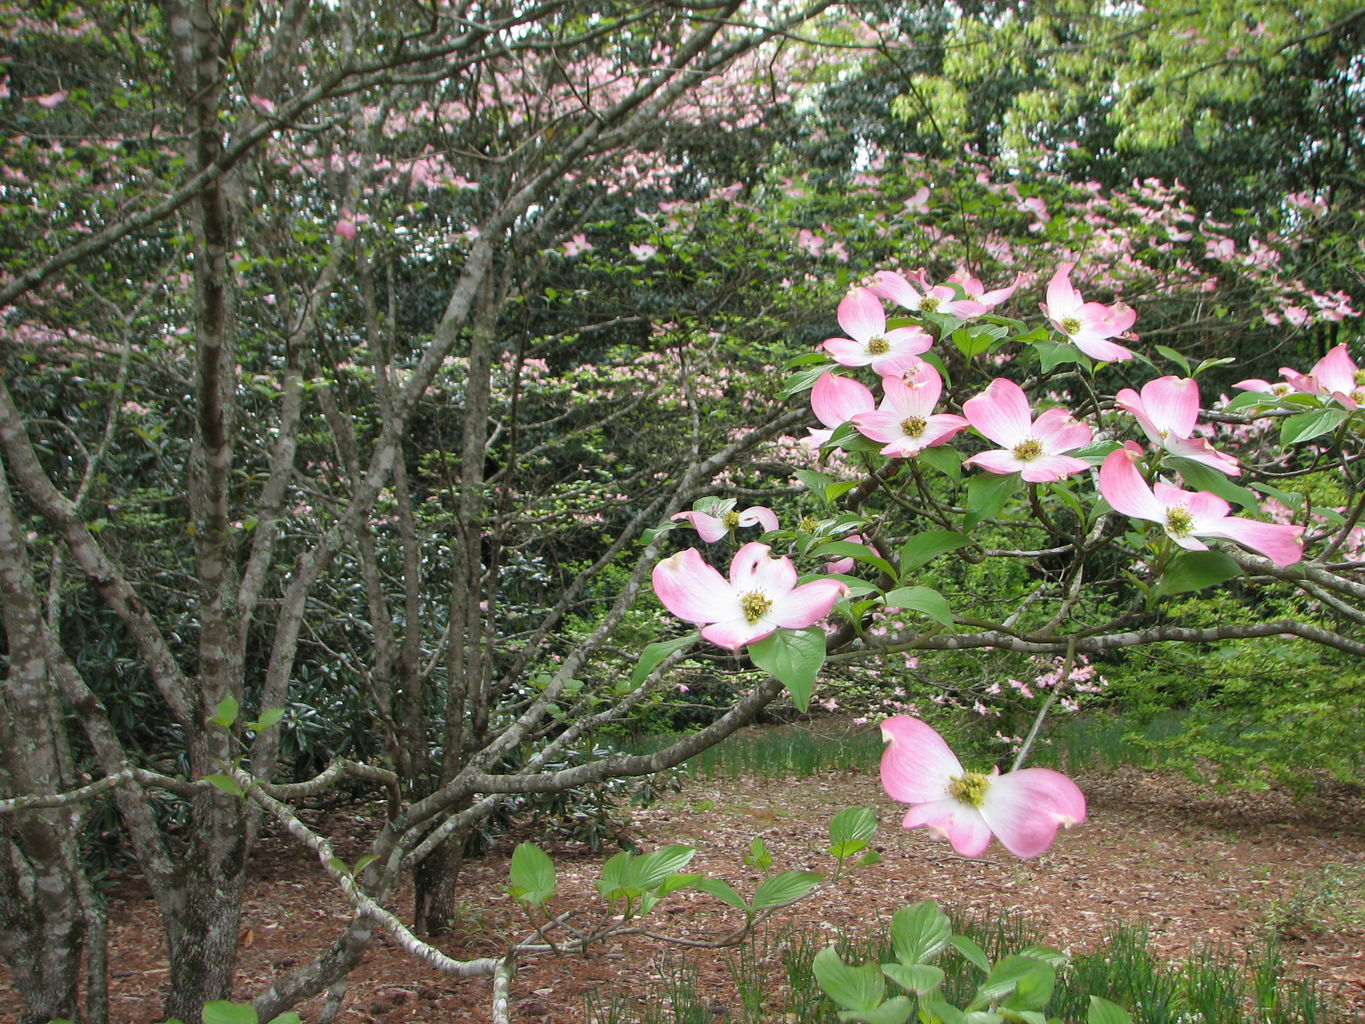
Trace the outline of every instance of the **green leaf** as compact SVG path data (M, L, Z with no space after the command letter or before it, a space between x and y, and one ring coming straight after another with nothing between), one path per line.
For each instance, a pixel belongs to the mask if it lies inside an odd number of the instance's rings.
M1277 404L1274 396L1259 392L1245 391L1232 398L1224 409L1225 412L1235 412L1250 407L1267 406Z
M916 460L931 467L954 480L960 479L961 471L962 455L949 445L941 445L928 448L921 451L915 456Z
M1346 409L1333 407L1320 409L1290 416L1280 423L1280 442L1283 447L1313 439L1336 429L1350 414Z
M864 808L847 808L837 813L831 821L829 828L831 855L842 861L861 852L874 834L877 826L877 818L872 810Z
M970 962L989 974L990 968L990 963L984 952L979 945L967 936L959 935L951 935L948 941L954 948Z
M773 858L766 844L761 837L755 836L750 845L750 850L742 858L745 866L753 867L765 873L772 867Z
M932 900L925 900L900 909L892 916L891 937L897 959L904 965L926 964L936 958L947 945L951 937L951 925L947 916L940 911L936 902Z
M259 1017L255 1010L248 1004L237 1004L224 1001L212 1001L204 1004L202 1012L203 1024L259 1024Z
M282 707L263 710L258 720L248 723L248 728L258 732L264 731L280 721L284 717L285 711Z
M826 948L816 955L812 963L813 972L824 993L835 1003L847 1010L864 1011L877 1007L882 1001L885 990L885 982L879 967L875 964L852 966L844 964L832 946Z
M1066 953L1049 947L1037 945L1030 945L1018 951L1018 955L1042 961L1059 970L1068 963L1070 958Z
M630 862L625 875L627 887L644 891L653 890L690 861L696 853L695 847L680 844L675 844L635 858Z
M952 626L954 622L952 611L946 599L935 589L923 586L915 586L893 590L885 595L886 605L920 612L946 626Z
M237 719L239 711L239 702L230 694L222 699L217 706L214 715L208 720L212 723L217 724L226 729L231 727Z
M823 557L835 556L842 557L850 557L860 562L873 566L893 579L897 578L896 570L889 562L869 546L852 541L829 541L819 545L813 550Z
M835 365L831 362L824 361L819 363L803 366L790 375L785 382L781 397L789 397L809 391L820 377Z
M1237 563L1226 554L1218 551L1185 551L1172 561L1158 585L1156 592L1158 596L1165 597L1195 591L1224 582L1239 575L1241 570Z
M556 887L556 870L550 857L534 843L523 842L514 849L510 864L510 892L514 899L530 906L541 906L554 894Z
M655 897L663 897L685 888L693 887L704 877L696 873L675 873L666 877L653 891Z
M761 883L755 892L752 905L755 911L786 906L806 896L825 879L819 872L788 870L768 877Z
M1183 375L1187 377L1191 376L1190 365L1189 360L1181 353L1164 345L1155 345L1155 350L1177 365L1181 370Z
M970 1011L983 1009L997 1003L1001 1009L1008 1003L1010 1008L1025 1009L1036 1009L1037 992L1046 987L1046 996L1041 1005L1045 1005L1046 997L1050 996L1055 973L1050 966L1040 961L1014 955L1010 955L1003 958L992 970L987 978L979 987L975 996L966 1009ZM1015 1007L1012 1002L1017 999L1022 1000L1022 1005Z
M755 664L783 684L797 709L803 712L807 709L815 680L824 664L826 644L824 632L816 626L801 630L779 629L768 637L748 646L748 654Z
M647 645L642 652L636 667L624 689L618 684L618 692L629 693L637 689L657 666L670 655L695 642L700 637L696 631L681 637L670 640L658 641Z
M696 888L713 896L725 903L748 914L750 913L749 906L743 898L729 883L717 878L703 877L694 884Z
M931 1015L929 1019L940 1021L944 1024L967 1024L967 1016L959 1009L946 1002L941 995L935 993L920 999L920 1005L923 1011Z
M1184 457L1170 457L1162 461L1163 468L1171 468L1179 472L1184 482L1195 489L1209 491L1229 502L1254 511L1260 508L1259 498L1253 491L1235 484L1224 474L1199 462Z
M245 798L245 792L233 777L222 773L214 773L203 776L203 780L209 783L221 791L237 798Z
M826 489L836 482L836 478L831 475L811 470L800 469L795 471L795 476L804 484L808 491L827 502Z
M301 1019L298 1013L294 1011L288 1011L277 1016L270 1021L269 1024L302 1024Z
M1132 1024L1132 1019L1128 1012L1116 1004L1100 997L1091 995L1089 1008L1087 1016L1087 1024Z
M1019 474L997 474L986 472L971 477L967 483L967 513L965 519L965 528L970 529L979 523L998 514L1020 486L1021 478Z
M1002 1009L1026 1011L1040 1009L1050 1000L1055 982L1055 969L1043 961L1014 954L1005 957L999 961L979 988L968 1010L981 1009L998 1003Z
M851 423L846 423L835 428L830 438L821 446L822 450L829 448L835 448L851 452L879 452L885 443L875 441L858 432Z
M1042 369L1045 374L1059 366L1073 363L1088 367L1091 365L1087 357L1071 343L1060 343L1048 340L1034 341L1033 346L1039 355Z
M945 977L944 971L940 968L927 964L917 964L887 963L881 965L883 973L899 986L918 995L924 995L941 985Z
M898 557L901 574L906 574L926 564L937 556L970 544L970 539L954 531L930 531L912 536L899 548Z
M847 1010L839 1012L840 1021L860 1021L866 1024L903 1024L909 1019L915 1008L912 1000L902 996L897 996L873 1008L865 1010Z
M992 328L971 330L964 328L953 331L952 340L963 356L969 359L989 350L992 344L1007 333L1004 328Z
M607 860L603 865L600 878L596 884L599 894L610 901L617 899L623 892L629 863L633 858L629 852L623 850Z

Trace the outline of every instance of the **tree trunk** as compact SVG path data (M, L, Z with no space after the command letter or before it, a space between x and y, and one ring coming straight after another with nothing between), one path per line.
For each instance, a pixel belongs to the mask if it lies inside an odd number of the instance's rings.
M43 1024L57 1017L82 1022L79 987L86 932L83 910L79 902L80 868L76 839L62 818L76 819L70 811L35 811L22 814L0 852L0 949L10 967L12 981L23 1006L18 1024Z
M422 935L432 937L450 934L456 923L456 890L462 864L466 833L460 832L450 837L418 864L414 871L415 906L414 911L415 924Z
M245 870L245 807L239 799L217 792L196 798L180 885L162 904L167 928L170 991L166 1003L166 1016L176 1018L187 1024L200 1024L203 1002L230 998L236 963Z

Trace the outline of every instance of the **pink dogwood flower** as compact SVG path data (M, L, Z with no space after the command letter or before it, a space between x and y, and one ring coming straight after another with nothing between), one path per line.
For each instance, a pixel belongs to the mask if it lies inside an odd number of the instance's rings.
M859 413L872 411L876 404L874 394L863 383L841 375L826 371L816 382L812 389L811 398L812 411L826 429L810 428L809 435L800 442L805 448L814 449L828 442L837 427L853 419Z
M686 521L695 528L701 539L708 543L712 543L727 535L733 529L761 524L765 531L774 531L780 528L777 516L771 509L761 506L752 506L742 511L727 511L715 516L701 511L685 511L674 514L670 519Z
M942 390L942 380L937 371L928 363L921 362L902 377L883 377L884 398L875 411L860 412L852 417L855 428L867 437L884 444L880 454L892 457L912 458L926 448L941 444L969 425L965 418L951 414L934 412Z
M1091 427L1075 420L1066 409L1050 408L1032 420L1027 397L1019 386L1006 378L995 378L984 392L966 401L962 408L970 425L1003 448L977 454L964 461L964 465L974 464L996 474L1021 473L1023 480L1031 483L1054 482L1089 468L1088 462L1064 453L1088 444L1092 438Z
M1150 487L1135 464L1142 451L1134 442L1109 454L1099 471L1099 486L1102 496L1115 510L1130 517L1158 523L1176 544L1188 550L1208 550L1199 537L1231 540L1263 555L1281 567L1298 562L1303 554L1302 529L1295 525L1267 523L1229 515L1230 504L1208 491L1185 491L1159 479Z
M1240 469L1235 458L1213 448L1206 439L1191 437L1197 423L1199 408L1198 384L1192 379L1169 375L1144 384L1140 394L1129 388L1121 389L1115 397L1115 404L1134 416L1152 444L1173 454L1199 462L1227 475L1240 475Z
M1085 303L1068 278L1075 263L1065 262L1060 265L1048 285L1047 302L1039 306L1056 329L1064 335L1081 351L1092 358L1106 362L1125 361L1133 358L1133 353L1123 346L1108 340L1129 330L1135 321L1137 313L1121 301L1109 307L1097 302Z
M595 247L587 240L585 234L581 233L576 233L569 239L562 242L561 245L564 251L564 255L568 257L572 257L591 250Z
M918 355L932 347L932 337L917 325L887 330L885 312L878 298L870 290L859 287L851 290L840 302L837 313L839 324L849 334L848 338L830 338L822 345L839 364L850 366L869 366L881 376L899 374L918 361Z
M1239 389L1275 395L1296 392L1329 397L1350 410L1365 403L1365 376L1350 357L1346 343L1334 347L1306 374L1289 367L1282 367L1280 371L1285 382L1273 383L1258 379L1243 380L1233 385Z
M875 294L914 312L924 314L940 312L946 312L965 320L985 313L989 309L983 303L970 298L960 299L952 287L945 285L930 286L922 269L905 276L887 271L881 271L876 274L871 290Z
M993 833L1013 855L1027 860L1049 850L1059 827L1067 828L1086 820L1086 800L1080 789L1065 775L1046 768L1028 768L1001 774L994 768L989 774L966 771L941 736L924 722L910 716L894 716L881 722L881 734L888 744L881 760L880 773L885 790L893 800L911 805L902 823L907 830L923 826L938 837L947 839L958 854L968 857L979 857L988 846Z
M788 557L771 558L769 546L754 541L741 547L732 559L728 581L702 559L697 550L691 548L668 557L656 565L652 578L654 591L669 612L686 621L702 625L701 635L712 643L733 650L763 639L780 628L803 629L827 617L838 599L849 591L843 583L830 579L815 580L798 586L796 569Z
M947 279L960 285L968 299L972 299L984 306L988 311L1011 297L1023 280L1025 275L1018 273L1012 283L1001 288L986 290L982 282L964 268L959 268Z

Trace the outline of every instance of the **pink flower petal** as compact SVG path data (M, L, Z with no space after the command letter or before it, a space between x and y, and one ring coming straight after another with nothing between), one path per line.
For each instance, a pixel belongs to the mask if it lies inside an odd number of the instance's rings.
M774 605L765 618L784 628L795 629L804 629L826 618L837 601L848 592L848 587L840 581L828 579L811 581L782 594L769 593Z
M1081 459L1062 454L1040 456L1022 463L1019 470L1024 481L1032 483L1046 483L1059 481L1068 476L1090 469L1090 464Z
M739 603L735 591L714 568L707 564L696 549L690 548L661 561L653 570L652 582L655 593L670 612L685 621L696 623L715 622L717 611Z
M903 819L903 827L907 829L923 826L938 837L947 839L959 855L966 857L979 857L989 845L992 832L990 827L977 809L953 799L944 799L935 802L921 803L911 807Z
M1118 362L1131 360L1135 357L1132 351L1123 346L1093 335L1089 332L1083 331L1071 337L1072 343L1085 354L1096 360L1104 362Z
M963 411L972 426L993 441L1005 447L1010 447L1029 437L1032 425L1028 400L1020 386L1005 378L995 378L984 392L967 400L963 406Z
M1053 843L1057 829L1084 821L1086 816L1086 799L1074 782L1060 773L1045 768L1028 768L991 778L979 811L984 821L1010 852L1021 858L1032 858L1046 851Z
M961 764L938 732L926 723L909 716L900 715L887 718L880 725L882 737L888 744L881 758L880 773L884 788L891 798L901 803L920 803L945 799L948 785L952 778L964 774Z
M1159 444L1162 436L1170 433L1185 439L1191 435L1197 422L1199 409L1198 383L1192 379L1169 375L1149 382L1142 387L1141 404L1158 432L1158 436L1151 439Z
M734 651L748 644L764 639L775 631L777 625L762 619L756 623L749 623L744 614L741 612L726 619L704 626L700 631L703 638L717 645Z
M1086 424L1076 420L1068 410L1059 407L1046 410L1034 421L1030 432L1032 436L1041 442L1049 453L1058 453L1068 451L1089 444L1093 435L1090 427Z
M870 338L884 334L886 327L886 316L880 301L869 289L859 287L851 290L839 303L837 314L839 324L851 337L861 342L865 342Z
M1195 531L1201 535L1231 540L1258 552L1279 566L1294 564L1301 560L1303 555L1302 529L1293 525L1265 523L1260 521L1230 516L1213 526Z
M728 530L723 521L719 518L700 511L685 511L674 514L671 519L675 521L686 521L694 527L702 540L708 543L714 543L727 535Z
M826 371L816 382L811 393L811 406L816 417L824 426L833 428L851 420L859 413L874 410L876 403L874 395L864 384L851 378Z
M1166 506L1159 501L1136 467L1135 460L1140 454L1135 445L1118 449L1110 454L1102 465L1099 474L1099 488L1103 497L1115 510L1128 516L1164 524L1166 519Z
M755 541L747 543L737 550L730 565L730 584L737 594L760 590L771 599L792 589L797 583L797 572L790 560L784 557L772 559L770 546Z
M761 525L765 531L775 531L779 529L779 522L775 513L769 508L762 506L751 506L739 514L739 523L741 527L757 525Z

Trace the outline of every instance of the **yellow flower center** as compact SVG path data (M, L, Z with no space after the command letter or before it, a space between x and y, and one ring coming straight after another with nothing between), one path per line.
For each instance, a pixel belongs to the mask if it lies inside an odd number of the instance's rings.
M1353 376L1353 383L1357 385L1365 385L1365 370L1356 370Z
M1167 510L1166 525L1167 531L1173 536L1179 538L1188 535L1193 525L1193 516L1182 506L1175 506Z
M1074 334L1080 330L1081 326L1081 322L1075 317L1067 317L1062 320L1060 325L1063 332L1068 335Z
M740 596L740 605L747 622L752 625L757 623L772 607L773 602L766 595L759 591L750 591Z
M1042 444L1035 439L1030 438L1018 443L1012 450L1013 455L1019 460L1025 462L1035 459L1041 456L1044 450Z
M730 511L722 516L722 521L726 528L732 530L740 527L740 516L738 512L734 511Z
M927 422L924 418L916 416L911 416L901 422L900 426L902 430L908 437L917 438L923 434L927 427Z
M927 295L922 297L920 304L920 311L927 313L935 312L939 305L939 299L935 296Z
M890 344L883 336L874 336L866 342L868 352L872 355L880 355L889 352L891 348Z
M989 779L985 774L974 772L966 772L962 775L952 778L949 783L948 794L951 798L978 808L983 804L986 792L989 787Z
M803 532L812 533L817 529L820 524L815 518L809 516L805 516L798 522L798 529Z

